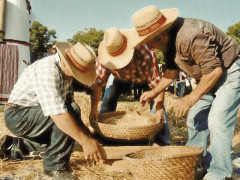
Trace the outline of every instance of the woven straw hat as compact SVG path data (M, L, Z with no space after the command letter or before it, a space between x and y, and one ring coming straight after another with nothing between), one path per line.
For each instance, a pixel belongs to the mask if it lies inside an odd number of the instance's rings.
M98 50L99 58L100 62L106 67L110 69L119 69L124 67L129 64L133 56L134 52L134 45L132 40L129 39L133 36L134 32L135 33L133 29L129 29L119 30L116 28L110 28L105 32L103 41L101 42Z
M165 30L173 24L177 18L179 14L179 10L175 8L173 9L169 9L161 10L161 11L156 7L158 6L150 5L152 6L147 6L137 11L137 12L133 14L132 18L132 22L135 28L135 37L132 37L138 46L152 39L157 35L164 31Z
M57 42L56 45L57 52L58 52L60 57L65 63L68 67L74 77L80 82L84 84L88 85L92 84L95 80L96 76L95 66L94 62L96 58L96 56L94 50L89 46L85 44L84 45L80 43L75 44L74 46L69 43L65 42Z

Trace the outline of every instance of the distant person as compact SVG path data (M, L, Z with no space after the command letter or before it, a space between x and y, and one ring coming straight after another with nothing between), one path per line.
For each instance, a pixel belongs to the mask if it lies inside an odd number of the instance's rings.
M134 97L135 100L140 100L140 98L143 92L148 91L146 90L150 90L150 86L149 88L147 81L140 83L133 83Z
M71 85L73 77L82 83L89 85L94 82L96 75L94 61L96 57L93 49L86 45L79 43L73 46L65 42L60 42L56 44L57 53L34 63L25 70L15 85L12 91L7 105L4 111L4 118L7 127L16 137L6 135L0 141L0 158L7 158L11 160L21 160L26 158L30 152L44 152L43 163L44 173L54 179L76 179L69 168L69 161L73 148L75 140L82 146L86 159L97 161L101 159L101 155L98 142L92 138L89 129L83 123L81 117L81 113L79 105L74 100Z
M184 96L186 88L186 82L187 74L182 71L180 71L179 74L177 81L176 95L180 98Z

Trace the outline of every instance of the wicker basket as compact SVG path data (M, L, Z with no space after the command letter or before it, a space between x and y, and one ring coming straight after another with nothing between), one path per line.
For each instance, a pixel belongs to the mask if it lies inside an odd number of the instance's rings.
M124 158L127 163L128 169L133 175L137 179L142 179L171 180L194 180L195 176L195 169L198 162L200 156L203 152L202 148L186 146L163 146L165 147L160 147L148 150L144 150L133 153L127 154Z
M124 111L115 111L117 112L104 113L99 116L99 121L93 121L91 125L92 125L96 133L101 135L109 140L121 141L136 140L147 139L151 136L153 135L161 129L161 124L160 120L155 119L154 123L142 125L134 124L129 123L128 125L123 125L117 124L119 125L103 123L109 118L119 118L126 114L126 112ZM153 116L149 114L147 115L152 118L153 118ZM131 119L129 119L129 122L131 122ZM137 113L136 111L135 114Z

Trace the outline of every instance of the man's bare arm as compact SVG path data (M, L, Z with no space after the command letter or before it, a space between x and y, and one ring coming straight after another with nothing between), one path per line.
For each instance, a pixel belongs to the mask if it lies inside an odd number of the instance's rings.
M169 70L167 69L164 74L164 75L160 80L160 81L156 87L157 88L150 90L152 91L148 91L144 93L143 93L140 99L141 104L144 105L147 103L149 103L149 100L156 98L159 94L165 90L176 78L177 76L178 78L179 70Z
M175 114L175 116L179 117L184 116L193 105L204 95L210 90L211 90L221 76L223 71L221 67L216 67L212 72L208 74L204 74L201 79L199 83L196 87L190 94L179 99L175 104L174 110Z
M89 117L90 122L93 119L97 120L98 118L98 109L97 111L98 103L99 103L102 92L102 86L96 85L95 84L92 86L91 99L91 111Z
M91 159L97 161L102 158L101 154L98 148L98 143L97 141L93 139L85 133L84 132L82 128L78 126L71 115L67 112L67 113L60 114L58 115L54 115L50 116L53 121L54 121L58 128L66 134L70 136L78 142L83 148L83 150L87 159Z

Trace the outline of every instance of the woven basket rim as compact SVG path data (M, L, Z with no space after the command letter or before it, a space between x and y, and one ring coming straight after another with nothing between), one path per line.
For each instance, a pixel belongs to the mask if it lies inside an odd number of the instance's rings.
M151 161L155 160L155 161L167 159L183 158L190 157L198 156L202 154L204 150L202 149L204 148L189 146L166 146L162 147L157 147L152 149L142 150L127 154L124 157L125 160L134 161ZM171 150L171 148L181 148L196 149L196 151L188 154L179 153L181 154L175 154L171 156L154 156L146 158L133 158L128 156L130 156L137 153L150 151L154 151L163 149L167 149Z
M92 120L93 123L105 126L113 127L126 128L130 129L143 128L154 126L159 125L161 123L160 119L155 119L157 120L153 123L146 125L136 125L136 124L133 126L125 125L117 124L119 125L114 124L110 124L104 123L94 120ZM103 115L112 114L116 113L117 114L121 114L121 113L125 114L129 112L123 111L116 111L114 112L110 112L101 114L100 116Z

